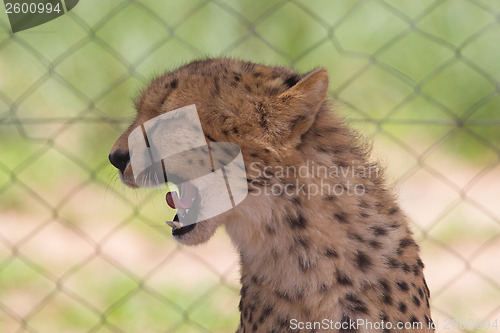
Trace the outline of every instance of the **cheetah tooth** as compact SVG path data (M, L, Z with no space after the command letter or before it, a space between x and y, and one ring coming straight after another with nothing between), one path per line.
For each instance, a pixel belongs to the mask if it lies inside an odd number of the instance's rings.
M177 228L182 228L183 226L184 225L180 222L176 221L166 221L166 224L170 226L172 228L176 227Z
M176 226L174 227L181 228L183 227L183 224L182 223L177 221L173 221L172 223Z

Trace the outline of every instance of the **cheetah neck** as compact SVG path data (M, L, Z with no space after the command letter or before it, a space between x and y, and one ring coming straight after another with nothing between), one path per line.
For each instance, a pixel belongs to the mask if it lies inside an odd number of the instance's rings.
M358 144L349 130L329 114L323 114L303 139L300 149L300 158L292 161L297 168L307 169L307 176L295 175L282 177L271 169L270 176L266 178L268 189L274 184L293 184L297 192L290 195L266 195L254 199L255 205L241 213L241 221L227 226L227 230L240 252L242 275L254 278L247 283L260 283L288 297L297 299L310 288L320 289L333 285L339 280L345 282L345 286L359 288L364 284L375 281L376 274L367 273L356 282L348 277L360 269L367 270L373 265L369 255L376 248L381 254L389 252L392 248L383 249L391 240L378 240L375 236L365 238L364 234L373 235L373 227L383 233L391 228L392 221L385 216L388 210L397 208L393 197L384 190L380 174L358 175L356 171L376 166L367 162L365 152ZM366 191L355 195L346 191L352 191L357 184ZM329 189L316 194L312 193L313 189L322 186ZM335 173L322 172L324 166Z
M326 318L336 321L344 321L350 318L369 318L373 321L419 320L423 322L430 320L429 294L422 272L423 265L418 255L418 247L413 240L404 215L400 210L393 195L386 188L381 174L344 173L334 177L316 175L311 171L304 177L282 177L272 171L269 178L258 181L258 186L269 187L273 184L286 184L298 180L298 184L309 186L325 183L332 187L338 184L345 188L362 185L364 192L360 196L346 193L321 193L314 195L310 192L291 194L250 196L248 205L239 212L239 220L225 226L240 254L241 272L241 328L254 330L266 327L285 332L292 318L304 321L319 321ZM294 159L286 161L286 165L304 166L307 161L336 169L359 167L369 168L374 165L367 161L367 151L360 147L352 133L338 121L321 114L305 137ZM265 323L265 317L274 310L276 320L272 323ZM394 312L395 303L407 313ZM406 293L411 293L412 303L408 303ZM267 165L274 165L270 158ZM426 329L417 332L430 332Z

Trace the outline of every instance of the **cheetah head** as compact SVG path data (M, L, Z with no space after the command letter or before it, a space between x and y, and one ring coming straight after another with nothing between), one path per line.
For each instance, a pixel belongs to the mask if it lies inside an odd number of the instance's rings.
M310 130L320 111L326 109L325 100L328 84L328 77L325 69L319 68L301 75L283 67L270 67L232 59L223 58L197 61L155 78L134 102L137 112L135 120L115 143L109 156L110 162L117 168L121 181L131 188L147 187L151 184L134 176L130 160L129 137L134 130L153 118L190 105L195 105L207 145L215 143L231 143L239 147L245 164L247 183L252 184L264 166L271 163L294 163L305 133ZM181 243L191 245L205 242L214 234L218 226L223 225L237 233L251 237L259 227L259 221L272 215L275 198L262 193L256 194L249 190L247 197L233 209L216 216L180 228L174 227L172 233L174 238ZM187 181L181 189L180 200L188 201L189 214L197 214L214 201L204 195L204 188L211 184L200 182L191 184ZM169 166L170 171L164 178L169 182L173 176L178 181L192 179L193 170L206 168L207 161L198 153ZM176 130L185 133L184 138L189 141L192 129L179 124ZM172 145L168 134L164 134L165 145Z

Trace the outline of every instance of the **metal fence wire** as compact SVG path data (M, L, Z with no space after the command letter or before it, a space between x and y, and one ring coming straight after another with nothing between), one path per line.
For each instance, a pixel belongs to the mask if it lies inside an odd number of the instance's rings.
M81 1L73 11L45 25L15 34L11 33L6 14L0 18L0 332L232 332L237 327L238 270L233 249L222 232L201 249L176 246L156 209L149 204L152 193L136 194L122 187L106 158L111 145L133 118L131 98L153 75L203 56L233 56L259 62L285 65L304 72L315 66L326 66L331 78L330 96L351 124L374 142L375 157L381 157L395 183L421 248L432 296L433 317L439 328L455 332L491 331L500 314L500 267L497 259L500 248L500 111L500 2L494 0L356 1L296 0L274 1L197 0L193 1ZM472 326L470 319L485 324L488 320L493 327Z

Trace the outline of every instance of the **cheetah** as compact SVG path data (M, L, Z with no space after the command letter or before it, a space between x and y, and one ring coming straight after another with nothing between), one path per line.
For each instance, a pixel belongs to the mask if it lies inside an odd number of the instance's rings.
M137 115L134 122L115 143L109 156L110 161L118 170L122 182L133 188L144 186L134 180L127 139L132 130L150 119L175 109L194 104L197 109L207 144L215 142L232 142L240 147L245 165L248 195L238 206L224 213L189 226L173 227L172 232L174 240L186 245L196 245L207 241L222 224L239 253L241 274L240 322L238 332L434 332L429 305L430 293L423 274L424 265L419 256L419 248L412 236L407 220L378 165L369 159L369 149L354 131L347 126L327 98L329 79L326 69L318 68L304 74L298 74L285 67L272 67L229 58L195 61L155 78L135 101ZM175 174L183 178L187 166L179 164ZM197 202L202 207L207 200L198 191Z

